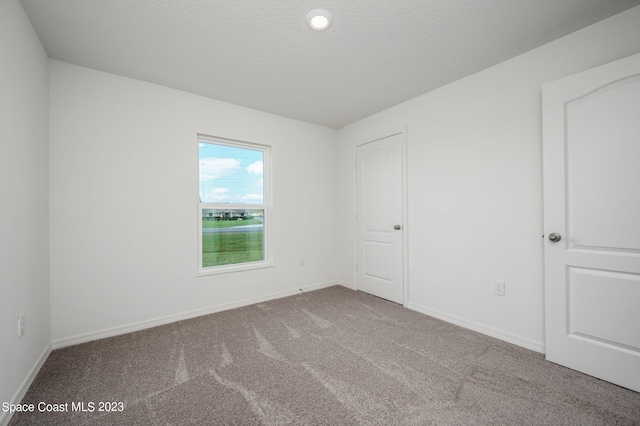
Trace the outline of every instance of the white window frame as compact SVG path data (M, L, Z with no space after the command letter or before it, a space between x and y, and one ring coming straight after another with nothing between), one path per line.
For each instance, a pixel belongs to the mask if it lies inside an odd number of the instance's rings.
M263 202L259 204L213 203L204 203L200 201L200 182L198 177L198 205L197 211L198 217L198 276L203 276L273 267L273 262L271 251L270 225L272 213L271 198L271 146L267 145L206 135L197 134L198 151L198 176L200 171L199 154L199 143L207 143L263 152ZM217 209L221 210L228 209L262 209L264 213L263 220L264 261L246 262L226 265L214 266L203 268L202 263L202 213L203 209Z

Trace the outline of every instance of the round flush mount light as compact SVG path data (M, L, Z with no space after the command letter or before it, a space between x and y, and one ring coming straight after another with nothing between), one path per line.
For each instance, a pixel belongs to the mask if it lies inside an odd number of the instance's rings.
M327 11L323 9L316 9L309 12L306 16L306 20L308 24L312 29L320 31L327 29L331 25L333 18L331 14Z

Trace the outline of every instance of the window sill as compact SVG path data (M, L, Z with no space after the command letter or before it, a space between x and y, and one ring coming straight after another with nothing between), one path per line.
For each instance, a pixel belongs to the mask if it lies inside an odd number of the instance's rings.
M237 272L245 271L268 268L275 266L272 261L263 261L261 262L254 262L221 266L199 269L197 276L204 276L221 274Z

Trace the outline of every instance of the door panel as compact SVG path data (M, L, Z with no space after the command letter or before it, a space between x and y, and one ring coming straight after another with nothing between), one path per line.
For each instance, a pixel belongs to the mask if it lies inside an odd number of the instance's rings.
M399 303L403 303L403 230L402 223L403 213L402 134L397 134L356 147L357 149L356 197L357 211L356 225L357 235L357 262L356 285L359 290ZM400 225L399 229L394 229L395 225Z
M393 243L389 242L371 241L364 241L364 265L363 272L365 277L386 281L391 285L393 284L393 271L394 267L393 262L388 261L388 259L393 259L394 253L393 254L394 247Z
M567 186L568 236L572 246L616 248L621 249L640 250L640 220L620 227L616 211L625 211L627 216L640 218L640 204L637 197L629 196L630 185L635 186L640 184L640 144L635 123L640 122L640 77L635 76L619 80L566 103Z
M363 180L363 199L364 204L363 217L365 230L369 232L390 233L389 223L393 222L393 163L393 151L385 149L377 149L373 150L370 146L361 148L368 151L362 153L360 172Z
M636 306L640 300L640 275L573 267L569 267L568 288L569 297L568 334L573 335L623 348L640 353L640 334L637 329L640 325L640 309ZM636 327L629 327L630 324L636 324ZM608 303L601 303L604 299Z
M557 242L545 239L545 313L546 355L549 360L640 392L640 64L640 55L635 55L546 85L543 91L543 125L544 205L545 235L558 232L563 238Z

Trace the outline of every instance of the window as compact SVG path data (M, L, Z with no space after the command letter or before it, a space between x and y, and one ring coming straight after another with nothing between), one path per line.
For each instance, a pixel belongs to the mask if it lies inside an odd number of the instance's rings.
M256 144L209 137L200 135L198 139L199 149L199 197L198 210L200 243L199 248L199 274L207 274L225 272L271 266L268 246L269 224L269 159L270 147Z

